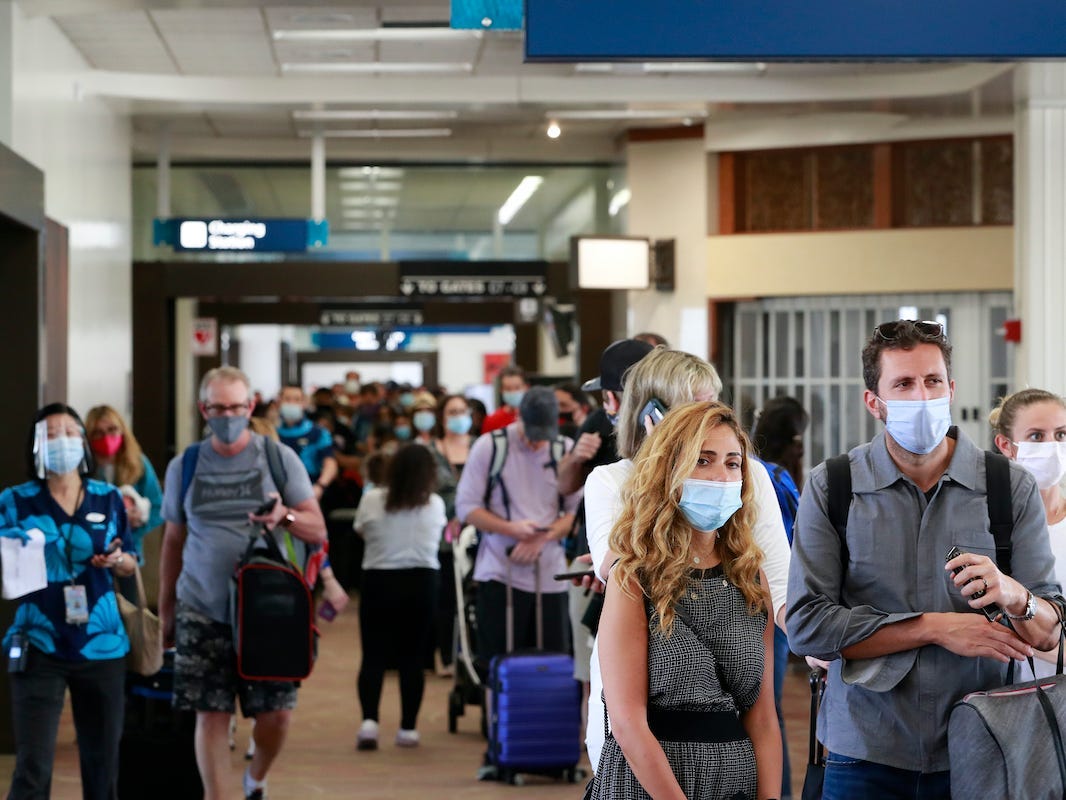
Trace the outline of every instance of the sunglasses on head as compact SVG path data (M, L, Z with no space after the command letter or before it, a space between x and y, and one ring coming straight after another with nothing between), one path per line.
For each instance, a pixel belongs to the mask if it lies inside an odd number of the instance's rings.
M933 321L897 320L883 323L875 327L873 334L886 341L894 341L900 338L904 333L915 332L921 340L934 340L943 339L945 335L943 324Z

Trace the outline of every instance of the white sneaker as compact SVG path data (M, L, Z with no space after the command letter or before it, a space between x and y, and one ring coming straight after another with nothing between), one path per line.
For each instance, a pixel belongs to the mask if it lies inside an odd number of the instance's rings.
M374 720L367 719L363 721L357 734L356 745L356 749L362 751L376 750L378 747L379 724Z
M249 769L246 769L243 778L243 787L246 800L266 800L267 796L267 791L266 780L260 781L256 781L251 778Z
M395 742L398 747L417 747L420 742L420 737L417 730L400 728L397 732Z

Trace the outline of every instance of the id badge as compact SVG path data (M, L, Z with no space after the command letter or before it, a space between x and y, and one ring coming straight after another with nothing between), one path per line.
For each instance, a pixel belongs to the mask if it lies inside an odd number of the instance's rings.
M88 622L89 618L86 589L85 585L65 585L64 594L66 617L67 624L83 624Z

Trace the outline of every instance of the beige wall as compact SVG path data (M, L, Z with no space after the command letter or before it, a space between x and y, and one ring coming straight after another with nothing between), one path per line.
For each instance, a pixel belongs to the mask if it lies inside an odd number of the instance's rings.
M650 330L665 336L673 347L707 357L706 250L708 199L717 186L709 186L709 170L703 139L683 139L628 144L627 149L627 180L633 196L628 208L627 233L634 236L647 236L653 239L675 239L675 291L665 292L654 289L628 292L627 336L643 330Z
M1013 289L1013 228L1009 226L969 228L899 229L895 230L722 235L708 237L706 248L706 296L713 298L736 298L782 296L1009 290Z

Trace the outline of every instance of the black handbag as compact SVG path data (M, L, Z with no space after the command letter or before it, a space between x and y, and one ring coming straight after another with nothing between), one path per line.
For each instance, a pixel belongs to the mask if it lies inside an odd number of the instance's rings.
M822 796L825 766L825 754L823 745L817 740L817 718L820 705L826 686L826 672L818 667L810 671L809 682L811 693L810 716L809 755L801 796L802 800L820 800Z

